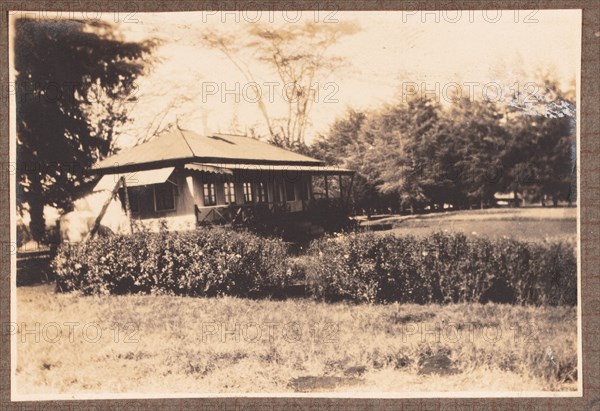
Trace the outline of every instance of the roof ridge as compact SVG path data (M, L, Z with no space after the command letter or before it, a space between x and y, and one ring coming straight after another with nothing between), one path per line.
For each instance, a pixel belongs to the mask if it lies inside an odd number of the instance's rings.
M211 133L210 136L221 137L213 140L192 130L173 127L162 135L147 142L131 148L125 149L114 155L94 164L94 169L117 169L121 163L123 167L131 167L144 164L158 163L162 165L173 162L178 164L182 161L204 161L233 163L231 162L266 164L323 164L322 160L315 159L305 154L298 153L288 148L276 146L265 141L247 136L229 135L225 133ZM231 145L219 140L227 140ZM179 142L178 137L173 134L179 134Z
M196 157L195 153L192 148L184 134L182 129L177 125L177 128L180 134L187 146L191 153L192 157Z
M247 138L254 139L260 141L262 141L261 140L253 138L253 137L246 135L237 134L223 133L209 133L205 136L209 137L210 136L221 136L234 137Z

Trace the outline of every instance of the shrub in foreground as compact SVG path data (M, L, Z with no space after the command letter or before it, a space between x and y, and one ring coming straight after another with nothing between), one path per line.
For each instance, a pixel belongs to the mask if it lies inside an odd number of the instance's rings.
M120 235L94 239L85 243L60 246L52 265L57 278L57 289L64 291L77 290L85 294L162 293L197 296L211 296L224 295L243 296L273 288L282 288L285 284L288 271L285 244L279 240L267 239L245 232L209 228L186 232L137 233L130 235Z
M531 243L508 239L469 238L462 234L435 233L426 237L396 236L365 233L329 237L312 243L305 268L309 289L318 298L331 301L340 300L375 303L401 302L426 303L479 302L486 291L496 284L505 284L513 293L513 303L524 304L575 305L577 301L577 265L573 245L561 242L547 242Z

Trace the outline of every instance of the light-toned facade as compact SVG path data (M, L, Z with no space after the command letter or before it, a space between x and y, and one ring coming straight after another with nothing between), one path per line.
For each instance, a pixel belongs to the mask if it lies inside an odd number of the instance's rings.
M156 229L162 221L171 229L190 229L202 224L223 223L242 223L254 218L277 214L300 213L316 205L319 199L336 198L342 201L348 198L351 187L353 171L325 166L321 161L286 150L248 137L226 135L202 136L189 131L176 129L151 141L110 157L94 166L94 171L102 176L95 190L110 190L121 180L127 188L127 197L121 187L119 196L125 207L128 202L131 218Z

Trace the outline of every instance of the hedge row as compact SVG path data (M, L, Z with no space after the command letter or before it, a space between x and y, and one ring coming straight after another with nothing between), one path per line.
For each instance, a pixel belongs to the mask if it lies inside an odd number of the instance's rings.
M510 298L512 303L523 304L575 305L577 301L577 261L573 245L562 242L547 242L531 243L507 239L469 238L462 234L435 233L427 237L401 237L366 233L337 236L313 242L309 250L310 257L305 267L309 287L313 295L321 299L332 301L345 300L356 302L380 303L397 302L427 303L476 302L492 297L490 293L504 294L503 298Z
M244 296L270 288L282 288L289 273L286 246L280 240L266 239L247 233L215 228L183 232L137 233L130 235L119 235L95 239L84 243L60 246L52 265L56 275L58 289L64 291L76 290L86 294L162 293L196 296L214 296L223 295Z
M402 237L364 233L332 236L314 241L308 249L307 255L291 259L282 240L264 238L254 234L217 228L183 232L140 233L100 238L82 244L61 246L52 264L57 278L57 287L63 291L77 290L85 294L159 293L198 296L216 296L221 295L244 296L283 290L298 273L306 277L308 292L316 298L331 301L345 300L354 302L381 303L397 302L420 303L478 302L504 293L511 303L524 304L575 305L577 301L577 266L574 245L562 242L547 242L531 243L507 239L470 238L462 234L435 233L427 237Z

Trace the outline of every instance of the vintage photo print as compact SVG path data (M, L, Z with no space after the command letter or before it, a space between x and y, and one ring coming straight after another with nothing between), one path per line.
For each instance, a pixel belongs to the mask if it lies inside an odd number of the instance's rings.
M579 152L582 10L418 10L344 11L332 9L203 10L180 12L66 11L9 11L11 210L13 255L11 320L2 326L11 343L11 400L234 397L424 398L439 397L578 397L582 395L579 211Z

